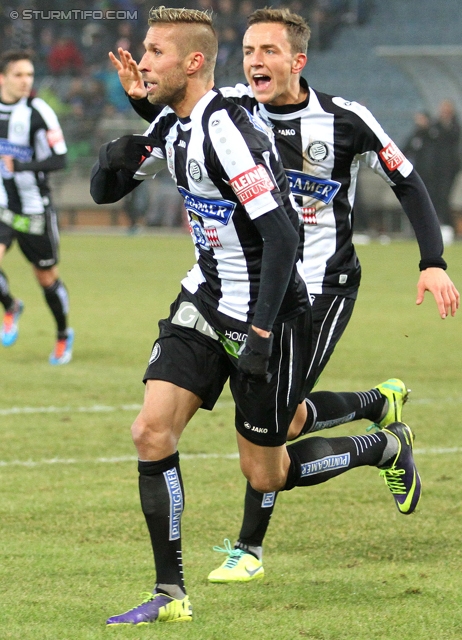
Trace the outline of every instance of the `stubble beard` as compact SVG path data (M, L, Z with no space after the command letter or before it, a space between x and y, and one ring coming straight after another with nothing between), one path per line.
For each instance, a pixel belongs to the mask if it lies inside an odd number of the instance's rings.
M183 101L186 95L187 89L187 83L182 74L181 77L173 73L171 77L164 77L164 87L159 89L153 94L148 94L148 100L151 104L158 105L167 105L172 108Z

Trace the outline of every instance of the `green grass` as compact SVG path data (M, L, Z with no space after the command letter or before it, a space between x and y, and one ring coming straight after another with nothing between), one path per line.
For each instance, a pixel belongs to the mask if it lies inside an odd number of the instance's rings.
M139 506L135 454L128 430L144 395L141 379L157 329L157 320L166 314L187 268L193 263L193 250L188 236L83 237L63 236L61 274L71 294L71 322L76 331L75 359L69 366L54 369L46 362L53 343L53 324L27 263L14 248L3 263L14 293L26 302L19 341L13 348L0 350L0 638L24 640L90 640L111 637L135 639L239 640L253 637L268 640L458 640L462 637L461 516L460 488L462 381L462 316L440 320L430 295L421 308L415 305L418 253L414 243L373 244L358 248L365 274L353 320L320 381L319 389L344 390L366 389L389 377L401 377L413 391L404 416L416 433L416 456L425 491L418 512L407 518L398 513L391 495L375 469L360 468L320 486L295 490L279 497L265 545L265 581L246 585L209 585L205 577L221 560L211 547L238 534L242 510L244 482L235 457L207 458L184 454L235 454L232 400L227 389L213 412L199 412L188 427L181 442L182 467L186 488L186 508L183 524L185 575L195 614L194 623L134 629L105 629L105 619L138 603L139 592L151 589L154 579L150 546ZM462 287L462 244L446 250L450 276ZM328 436L365 432L366 421L329 431Z

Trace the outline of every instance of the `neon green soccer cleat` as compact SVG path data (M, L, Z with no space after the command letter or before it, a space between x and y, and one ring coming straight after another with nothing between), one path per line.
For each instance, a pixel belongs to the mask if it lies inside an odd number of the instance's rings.
M220 567L213 571L208 576L208 581L214 583L248 582L263 579L264 575L264 570L261 559L260 561L253 555L238 548L232 548L229 539L224 539L225 549L215 545L214 551L227 554L227 558Z
M413 513L417 506L421 496L421 480L413 458L413 447L414 435L409 426L403 423L397 422L384 428L382 432L389 434L398 440L398 452L392 459L392 463L381 468L380 474L393 495L396 505L401 514L407 515Z
M377 423L372 424L366 431L370 431L373 429L381 429L395 422L401 422L402 413L402 409L408 398L410 391L400 379L392 378L374 387L388 400L388 410L384 417Z

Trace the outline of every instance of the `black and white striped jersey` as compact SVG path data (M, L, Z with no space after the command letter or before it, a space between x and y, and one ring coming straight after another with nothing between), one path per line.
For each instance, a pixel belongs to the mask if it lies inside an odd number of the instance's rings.
M46 171L35 170L37 163L45 161L52 156L64 156L67 151L61 128L56 115L52 108L41 99L29 97L12 104L0 102L0 155L9 155L21 163L29 163L33 170L22 170L10 173L0 161L0 207L7 208L18 214L27 215L43 213L49 202L49 189Z
M295 266L295 257L299 240L299 219L282 164L262 122L245 109L227 100L217 90L211 90L196 104L189 118L179 119L170 108L166 107L144 134L152 139L152 152L132 177L137 181L153 176L166 166L176 183L186 208L197 261L182 282L183 287L206 304L228 316L246 322L256 321L257 313L266 320L281 322L304 311L307 306L306 286ZM97 202L106 201L105 190L110 192L112 188L104 186L104 172L98 171L93 175L91 192ZM277 248L270 266L265 254L271 245ZM262 311L260 301L263 288L266 292L268 311ZM261 233L261 225L273 225L268 237ZM284 244L285 228L290 230L290 244ZM98 180L102 185L102 196L98 194ZM268 277L268 267L273 275Z
M303 223L303 265L306 284L310 293L325 293L356 297L361 275L360 264L353 245L354 205L358 173L361 165L369 167L390 185L394 190L415 229L423 260L434 266L446 266L442 260L443 246L437 217L424 186L416 176L411 163L402 153L367 108L358 103L322 93L308 87L303 77L301 81L308 90L307 100L299 104L277 107L255 103L254 110L272 127L277 148L281 156ZM235 92L240 103L245 101L245 93L252 95L245 84L232 88L219 90L229 97ZM417 197L409 197L408 189Z
M281 157L294 196L299 206L304 246L303 263L305 278L310 293L325 293L356 297L361 275L360 264L353 245L353 212L358 172L361 164L370 168L385 180L395 192L415 231L421 254L421 269L430 266L446 267L442 257L443 245L437 217L425 188L412 166L386 133L368 109L356 102L352 102L313 90L302 77L301 82L309 92L306 100L300 104L275 107L257 103L249 87L243 84L219 89L222 94L260 116L273 131L276 146ZM155 116L155 108L146 101L131 100L132 105L142 117L151 121Z

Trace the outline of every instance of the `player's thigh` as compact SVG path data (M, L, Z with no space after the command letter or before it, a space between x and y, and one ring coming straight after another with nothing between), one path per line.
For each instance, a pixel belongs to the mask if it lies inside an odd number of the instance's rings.
M203 335L192 326L187 327L176 324L177 312L186 301L181 293L171 307L169 318L161 320L159 324L159 336L155 342L143 380L146 384L146 395L143 407L132 428L132 435L140 455L150 455L145 459L157 459L174 451L178 440L187 423L198 408L212 409L221 393L224 385L228 378L230 365L225 352L215 341ZM188 301L189 309L195 308Z
M142 408L132 427L132 437L141 459L150 460L162 459L176 452L178 442L185 427L201 405L203 401L198 396L187 390L162 380L147 380L144 400Z
M17 238L18 244L26 259L38 269L49 269L58 263L59 255L59 236L55 211L49 206L44 214L45 222L45 226L43 234L39 234L17 232Z
M13 240L14 240L15 234L14 230L3 222L0 220L0 263L3 258L5 254L12 244Z
M278 447L285 443L289 425L302 396L310 355L311 342L309 338L311 326L311 315L310 310L289 321L273 326L273 350L269 363L270 382L242 376L237 369L232 372L230 378L230 386L236 406L235 425L241 436L254 444L265 447Z
M341 296L326 294L316 294L312 303L313 330L312 337L312 354L305 392L309 393L314 386L328 362L338 342L346 329L353 312L355 300Z

